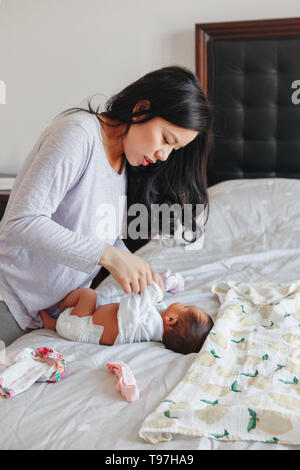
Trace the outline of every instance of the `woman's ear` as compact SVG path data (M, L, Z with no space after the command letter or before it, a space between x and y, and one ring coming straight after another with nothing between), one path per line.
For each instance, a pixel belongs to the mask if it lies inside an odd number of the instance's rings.
M133 113L141 112L141 111L150 109L150 101L148 100L142 100L137 103L136 104L133 109ZM142 114L141 116L135 117L133 117L133 121L135 121L135 122L144 118L144 117Z

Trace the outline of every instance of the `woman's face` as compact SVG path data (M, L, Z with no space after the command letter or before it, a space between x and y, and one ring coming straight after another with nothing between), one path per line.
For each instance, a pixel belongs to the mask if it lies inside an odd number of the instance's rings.
M128 133L123 137L123 147L124 153L130 165L135 166L145 164L144 156L154 163L158 160L166 161L173 148L176 150L187 145L198 135L197 131L187 129L176 126L161 118L157 117L141 124L132 124L129 129ZM143 117L133 118L136 120Z

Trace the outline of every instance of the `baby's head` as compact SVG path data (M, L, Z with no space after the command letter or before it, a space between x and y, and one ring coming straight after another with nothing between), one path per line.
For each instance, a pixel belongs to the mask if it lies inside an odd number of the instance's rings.
M186 354L194 352L198 352L201 348L207 336L213 325L213 322L208 314L200 308L177 302L170 305L162 314L164 332L163 335L163 342L167 348L179 353Z

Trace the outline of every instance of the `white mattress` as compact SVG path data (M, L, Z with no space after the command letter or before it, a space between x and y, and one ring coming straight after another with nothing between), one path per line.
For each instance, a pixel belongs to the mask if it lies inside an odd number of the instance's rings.
M190 449L288 449L289 446L264 444L259 442L221 442L215 439L176 436L172 441L155 445L148 444L139 437L138 432L146 416L157 407L185 374L197 354L181 355L165 349L161 343L142 343L109 347L90 344L73 343L61 338L53 331L41 329L24 336L8 348L8 353L27 346L48 346L64 353L68 366L67 372L61 382L55 384L43 383L35 384L26 392L12 399L0 398L0 412L2 431L0 438L0 449L134 449L159 450L174 449L179 450ZM218 300L210 291L212 284L218 281L231 279L240 281L259 282L267 280L285 282L300 279L300 181L291 179L228 180L209 189L211 208L203 248L199 250L185 250L184 245L170 241L153 240L136 253L146 260L158 270L168 267L181 273L185 280L185 291L175 296L167 294L164 300L167 305L178 301L202 307L214 318L218 307ZM141 395L139 400L131 404L126 402L115 388L116 378L105 369L106 362L121 360L130 366L135 375ZM123 293L110 275L99 288L104 294L107 284L115 284L116 292Z

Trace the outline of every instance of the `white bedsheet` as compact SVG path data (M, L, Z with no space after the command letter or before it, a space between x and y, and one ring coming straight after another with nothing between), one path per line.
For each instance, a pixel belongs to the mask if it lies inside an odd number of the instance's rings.
M61 338L54 332L45 329L35 331L20 338L8 348L8 353L27 346L51 346L65 355L68 367L65 377L57 384L39 383L32 386L30 390L12 399L0 399L0 419L2 427L0 438L0 449L135 449L158 450L175 449L289 449L289 446L264 444L257 442L223 442L207 438L176 437L173 441L154 445L148 444L139 437L138 432L144 419L171 391L185 374L195 358L195 354L184 356L165 349L161 343L142 343L109 347L90 344L73 343ZM178 301L202 307L214 318L219 304L217 298L210 291L212 284L224 280L233 280L251 282L268 280L286 282L300 279L300 181L289 179L230 180L210 188L211 210L205 237L204 248L198 251L188 251L181 245L168 241L152 241L136 252L159 271L167 267L182 274L185 280L185 291L174 296L167 294L164 300L167 305ZM141 395L138 402L126 403L116 389L116 377L105 370L106 363L120 359L127 363L134 372ZM114 283L118 293L118 286L110 275L98 289L105 291L107 283Z

